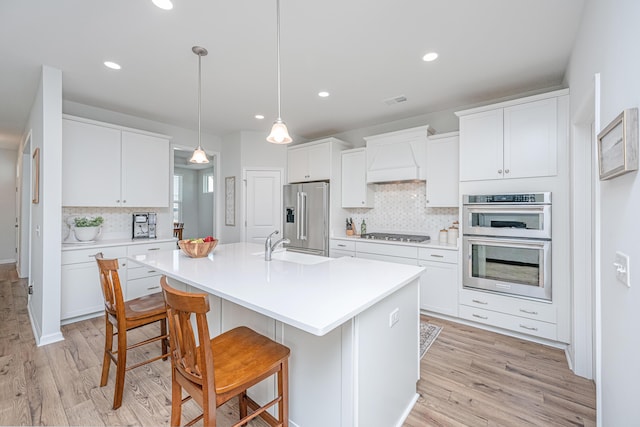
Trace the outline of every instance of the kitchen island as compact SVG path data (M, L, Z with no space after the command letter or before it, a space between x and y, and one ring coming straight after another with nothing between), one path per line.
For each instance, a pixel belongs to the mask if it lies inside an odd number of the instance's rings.
M162 251L129 257L135 261L166 274L173 285L190 291L208 293L211 307L208 317L212 337L239 325L245 325L291 348L290 370L290 425L302 427L327 426L399 426L410 411L417 397L416 382L419 378L419 277L424 268L363 259L345 258L332 259L286 251L274 252L272 261L265 261L261 245L246 243L219 245L207 258L191 259L179 251ZM274 394L274 381L251 389L252 395L260 401L266 401Z

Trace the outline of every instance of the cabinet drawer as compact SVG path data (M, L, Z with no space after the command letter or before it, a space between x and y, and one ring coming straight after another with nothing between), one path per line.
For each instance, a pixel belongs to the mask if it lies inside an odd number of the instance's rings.
M162 273L147 266L146 266L133 262L132 261L129 265L127 277L129 280L152 276L158 276L162 274Z
M168 250L172 250L176 249L176 245L175 241L161 241L163 242L158 242L139 244L135 244L128 246L127 251L128 256L140 255L148 253L149 251Z
M116 247L98 247L76 250L62 251L61 258L61 265L91 262L95 262L95 254L102 251L104 258L125 258L127 254L126 247L122 246Z
M357 241L355 243L356 253L364 253L384 255L417 259L418 251L417 247L387 244L382 244Z
M355 252L353 251L348 251L336 249L330 249L330 256L331 258L350 257L355 257Z
M389 262L404 264L411 265L418 265L417 258L410 258L400 257L385 255L370 253L357 253L356 257L359 258L375 260Z
M126 300L128 300L155 293L161 292L160 280L161 276L159 274L154 276L144 277L132 280L128 280L127 285Z
M355 245L355 241L337 240L331 239L330 242L330 249L334 249L348 251L355 251L356 246Z
M555 324L530 319L482 309L461 305L459 308L459 316L464 319L497 327L521 333L548 339L553 340L557 340L557 329Z
M446 250L431 248L418 248L418 256L419 260L451 263L458 264L458 252L453 250Z
M547 303L543 303L498 295L482 292L476 292L464 289L460 295L460 303L468 306L482 309L495 311L511 315L552 323L557 323L557 318L556 308L551 304Z

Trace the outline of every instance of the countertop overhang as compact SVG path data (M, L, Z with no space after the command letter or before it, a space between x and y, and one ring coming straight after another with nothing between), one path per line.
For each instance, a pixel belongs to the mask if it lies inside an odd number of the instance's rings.
M265 261L261 253L265 250L262 245L247 243L236 243L217 246L207 258L189 258L179 250L163 251L129 257L134 261L153 268L174 279L317 336L322 336L418 278L425 268L421 267L348 257L333 259L310 265L279 260Z

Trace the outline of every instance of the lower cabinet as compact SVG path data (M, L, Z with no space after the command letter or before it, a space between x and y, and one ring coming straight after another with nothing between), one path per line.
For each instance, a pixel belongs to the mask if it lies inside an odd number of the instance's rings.
M458 274L457 251L435 249L433 248L420 248L419 253L418 265L426 268L420 278L420 308L427 311L457 317L458 313Z
M121 282L126 283L127 272L126 265L126 247L110 247L108 248L94 248L62 252L61 281L61 320L63 321L74 318L84 318L104 310L104 301L100 283L98 268L95 259L96 253L102 252L105 258L120 258L120 267L118 271Z
M330 239L330 244L329 255L331 258L350 257L355 257L355 241L349 241L333 239Z
M462 289L460 296L459 316L464 319L508 330L551 340L557 340L557 317L556 308L550 303L528 300L466 289Z
M127 256L142 254L150 250L170 250L175 249L175 240L170 240L151 243L140 243L118 246L95 247L84 249L70 249L62 252L61 278L61 323L70 323L99 315L104 312L104 299L101 288L97 264L95 258L96 253L101 252L105 258L117 258L119 262L118 274L120 279L124 299L128 300L152 293L160 292L160 273L149 269L128 259Z

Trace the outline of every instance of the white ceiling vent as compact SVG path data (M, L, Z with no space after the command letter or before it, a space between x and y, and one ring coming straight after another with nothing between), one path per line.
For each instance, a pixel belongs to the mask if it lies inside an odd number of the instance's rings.
M384 100L384 103L389 106L401 103L408 101L407 100L406 96L402 95L401 95L394 97Z

